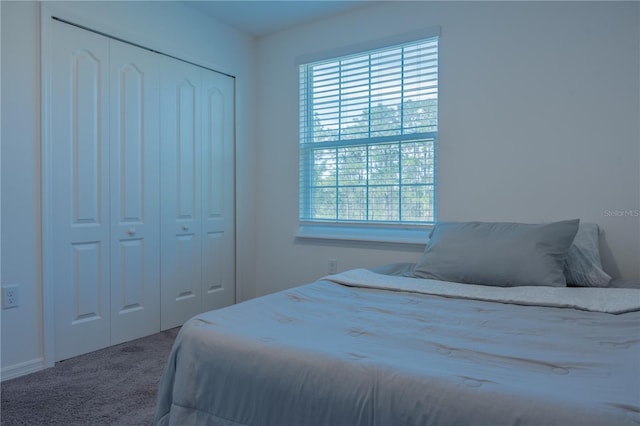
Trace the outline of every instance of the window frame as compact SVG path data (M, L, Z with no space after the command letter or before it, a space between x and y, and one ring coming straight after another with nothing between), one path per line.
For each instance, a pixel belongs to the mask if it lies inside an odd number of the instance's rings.
M311 74L300 69L300 79L305 74L307 81L299 81L300 122L299 147L299 197L298 209L299 226L296 237L303 239L327 239L337 241L356 241L382 243L423 245L427 239L428 231L437 220L438 131L438 114L436 97L436 119L435 131L420 132L388 136L377 137L351 141L338 140L330 142L311 142L303 127L313 127L313 105L311 101L306 102L306 111L302 111L303 96L308 97L310 92ZM423 140L432 145L433 177L431 182L420 182L424 188L432 184L433 213L430 221L402 221L400 201L398 204L398 221L380 221L367 219L355 221L340 219L337 213L335 218L325 219L320 218L310 219L312 182L303 176L305 172L311 177L311 166L305 168L302 163L310 161L308 153L321 148L337 148L352 145L365 145L369 147L391 142L396 143L401 147L404 142ZM407 45L436 40L437 73L439 69L440 33L438 26L372 42L313 55L305 55L296 60L298 66L308 66L318 62L339 61L348 55L367 55L379 50L390 48L399 48ZM402 197L401 180L399 180L397 191L397 197ZM307 92L302 92L303 82ZM336 182L336 191L341 186ZM401 157L400 147L397 156ZM439 86L438 76L436 80Z

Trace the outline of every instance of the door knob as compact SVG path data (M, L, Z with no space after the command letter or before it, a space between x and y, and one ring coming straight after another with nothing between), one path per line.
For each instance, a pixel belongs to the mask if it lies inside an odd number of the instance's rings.
M182 229L183 231L187 231L189 230L189 226L187 225L182 225Z
M136 231L135 228L130 228L127 230L127 234L130 236L131 236L135 235Z

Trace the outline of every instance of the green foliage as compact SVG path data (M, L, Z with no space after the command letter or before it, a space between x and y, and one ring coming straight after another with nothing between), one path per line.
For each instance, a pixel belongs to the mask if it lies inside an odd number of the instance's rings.
M314 116L312 139L314 143L345 141L352 141L353 145L314 149L311 152L312 163L311 184L311 217L315 219L359 221L378 221L431 222L434 218L435 164L435 140L423 134L437 131L437 99L407 100L399 105L385 105L381 103L363 110L349 122L337 127L324 126L318 115ZM382 142L371 143L371 138L384 138ZM389 142L389 137L399 136L398 140ZM406 136L416 134L415 140Z

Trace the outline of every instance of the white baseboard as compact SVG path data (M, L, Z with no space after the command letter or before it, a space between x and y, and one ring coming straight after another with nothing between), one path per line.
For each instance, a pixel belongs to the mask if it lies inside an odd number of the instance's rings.
M0 381L4 381L10 379L18 377L42 370L45 368L44 359L42 358L38 358L36 359L12 365L5 367L0 370Z

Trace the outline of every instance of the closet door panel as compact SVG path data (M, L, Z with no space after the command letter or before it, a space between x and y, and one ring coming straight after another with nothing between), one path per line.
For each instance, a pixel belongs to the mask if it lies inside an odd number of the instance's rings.
M159 91L160 85L157 54L118 41L110 40L110 178L111 234L111 343L116 344L160 331L160 195Z
M198 238L192 233L181 235L176 236L176 275L179 277L191 277L198 268L196 262L200 257L198 243ZM174 291L176 299L181 301L194 298L201 293L197 289L196 283L194 279L178 279L175 284Z
M208 232L204 238L203 258L206 259L203 263L203 274L204 280L203 282L206 299L216 298L224 292L225 288L225 281L229 278L225 276L225 266L231 259L225 256L225 249L229 242L227 236L224 232ZM227 305L215 306L207 306L202 306L204 311Z
M200 69L192 65L164 57L162 68L161 111L161 145L162 227L161 236L162 310L161 329L166 329L178 326L192 316L200 312L202 292L201 253L200 247L202 238L201 209L201 140L199 106L201 97Z
M49 184L52 191L52 238L50 242L53 270L55 330L55 360L62 360L78 354L92 351L109 345L110 310L109 280L109 207L108 74L108 39L59 22L55 20L52 24L51 57L51 91L50 95L51 127L51 143L52 180Z
M176 219L184 225L193 225L199 218L196 204L199 199L199 174L200 170L196 163L198 159L196 155L199 147L198 121L196 105L198 88L196 79L183 78L178 84L176 96L176 109L174 118L177 134L175 154L175 159L177 171L176 176L177 181L176 190L177 205L178 209Z
M77 325L100 320L102 313L103 307L101 303L101 287L103 283L102 275L105 265L103 264L102 245L98 242L81 242L72 244L73 303L74 310L71 325Z
M203 97L202 104L203 126L202 158L203 168L203 189L202 193L203 205L203 311L214 309L230 305L235 302L235 258L234 165L234 78L222 74L202 69Z

